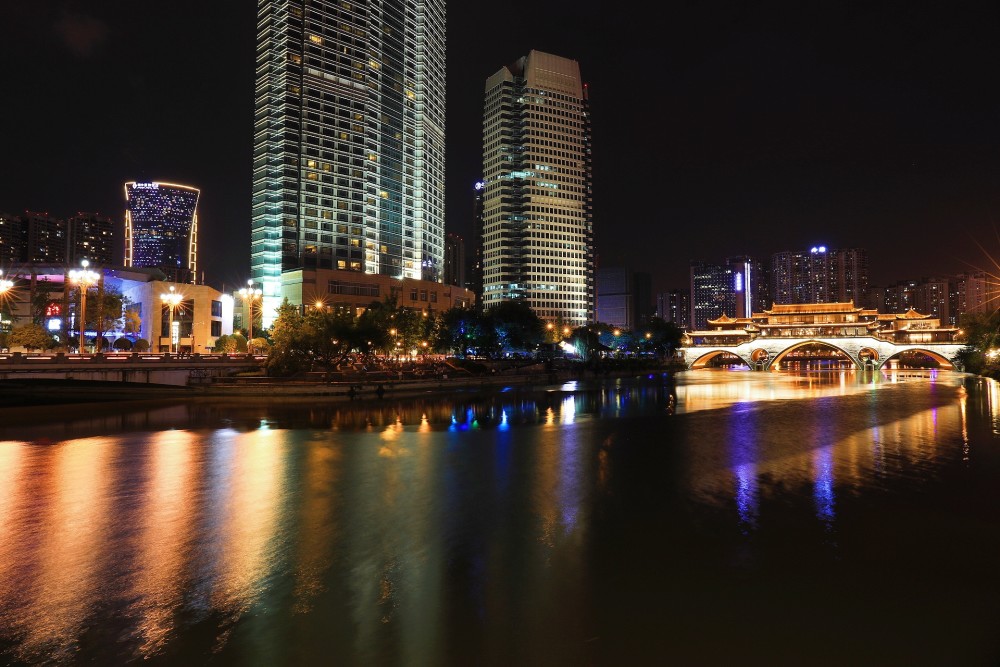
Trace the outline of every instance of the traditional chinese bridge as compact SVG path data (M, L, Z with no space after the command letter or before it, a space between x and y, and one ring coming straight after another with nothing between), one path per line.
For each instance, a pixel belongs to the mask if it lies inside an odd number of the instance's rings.
M729 317L724 314L718 319L707 321L710 329L688 332L679 350L688 369L702 368L721 355L734 355L753 370L777 370L784 359L795 356L805 348L826 347L838 352L860 368L881 368L891 359L907 352L920 353L937 361L941 368L963 370L958 354L966 345L956 327L942 327L939 319L910 310L904 313L882 315L876 310L857 307L851 302L815 304L776 304L769 310L746 317Z

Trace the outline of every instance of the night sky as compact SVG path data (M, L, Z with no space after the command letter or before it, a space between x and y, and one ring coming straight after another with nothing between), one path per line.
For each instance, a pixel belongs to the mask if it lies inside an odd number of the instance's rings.
M633 11L628 3L540 0L530 3L476 3L453 1L448 10L447 229L471 241L472 187L481 169L481 116L484 79L533 48L578 60L591 92L594 134L594 200L597 249L601 266L625 265L652 274L654 291L686 286L689 260L721 261L725 256L807 249L814 245L868 248L874 284L989 267L989 255L1000 256L1000 103L996 71L1000 65L1000 20L992 4L654 3L653 10ZM1 211L36 210L62 216L85 210L123 218L125 180L175 181L201 188L201 259L209 283L226 290L245 282L249 269L252 114L256 3L177 0L170 3L17 1L6 7L0 35L4 58Z

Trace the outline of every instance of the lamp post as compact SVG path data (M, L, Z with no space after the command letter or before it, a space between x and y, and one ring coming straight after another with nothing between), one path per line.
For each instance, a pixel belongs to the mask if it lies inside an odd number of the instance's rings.
M174 352L174 334L173 329L174 315L174 311L183 298L181 294L175 291L175 288L172 284L168 293L161 294L161 299L164 304L168 306L169 310L169 320L168 333L170 340L170 353Z
M80 292L80 309L78 325L79 335L79 341L78 354L83 354L85 345L85 318L86 298L88 289L97 283L100 277L98 273L89 269L89 264L88 260L82 260L80 269L70 270L69 275L70 281L79 286Z
M253 354L252 346L253 304L254 300L260 297L263 292L258 288L254 288L252 278L248 282L248 286L239 290L239 293L248 307L248 332L247 349L249 354Z

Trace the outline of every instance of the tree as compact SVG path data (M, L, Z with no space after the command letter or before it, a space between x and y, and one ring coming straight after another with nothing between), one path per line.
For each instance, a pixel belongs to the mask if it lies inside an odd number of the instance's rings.
M1000 310L987 313L968 313L961 315L960 324L964 337L968 344L956 355L965 370L971 373L980 373L985 369L992 358L987 354L991 350L995 350L1000 344Z
M456 307L445 311L441 314L434 336L434 348L441 351L449 351L459 356L464 356L470 349L476 354L498 350L497 335L489 321L489 316L470 309Z
M571 339L574 346L582 361L596 363L601 351L605 351L609 348L601 343L599 333L587 327L580 327L572 331Z
M123 326L123 312L126 301L119 291L105 287L102 279L93 294L88 294L87 310L85 314L88 326L93 326L98 333L96 338L97 352L102 350L105 335Z
M350 313L329 311L322 309L315 309L308 312L304 318L301 344L310 359L311 364L317 365L329 371L333 369L349 355L353 347L356 336L355 318Z
M237 342L231 335L223 334L217 338L212 352L223 353L235 353L237 349Z
M494 306L487 311L487 316L492 329L496 332L496 351L507 352L522 350L527 351L534 350L545 338L545 328L543 322L524 301L504 301Z
M125 309L123 317L123 332L130 335L138 335L141 331L142 322L138 311L130 306L135 305L126 301L124 305Z
M40 349L44 350L54 348L54 341L51 336L41 325L33 323L14 328L9 335L8 340L9 345L13 347L18 346L22 347L29 351Z
M658 317L651 317L647 323L646 332L650 334L647 343L659 357L671 357L681 345L684 333L674 322L668 322Z
M311 363L306 346L305 321L297 306L292 305L286 297L276 311L276 317L271 328L271 349L265 365L266 373L271 376L288 376L309 369Z

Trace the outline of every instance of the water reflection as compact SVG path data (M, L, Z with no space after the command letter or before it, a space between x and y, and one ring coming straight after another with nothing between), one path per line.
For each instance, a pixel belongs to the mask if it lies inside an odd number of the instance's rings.
M728 572L732 562L767 562L795 543L804 568L829 566L807 560L805 544L849 562L852 546L873 539L869 513L887 493L930 492L959 465L963 479L992 479L998 404L995 382L954 374L907 372L857 376L847 371L771 374L709 371L472 397L347 404L206 401L101 417L99 437L89 416L55 425L4 426L0 443L0 649L9 662L122 662L181 656L225 662L305 663L321 658L350 663L469 664L486 654L505 664L532 662L555 646L560 663L587 664L596 637L650 641L648 633L610 622L609 616L635 617L622 595L658 621L681 623L702 598L686 596L689 582L711 582L713 591L743 585ZM999 504L989 495L982 512ZM776 621L784 611L761 611Z

